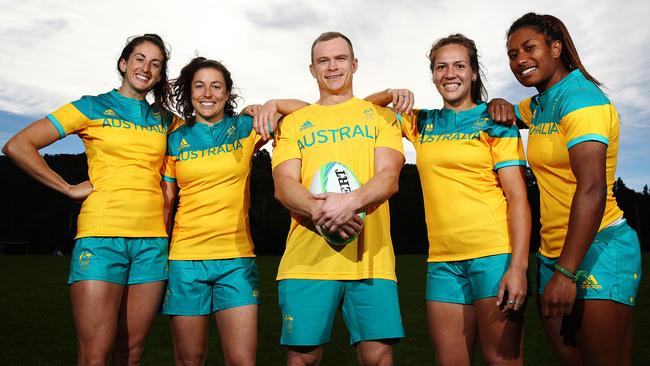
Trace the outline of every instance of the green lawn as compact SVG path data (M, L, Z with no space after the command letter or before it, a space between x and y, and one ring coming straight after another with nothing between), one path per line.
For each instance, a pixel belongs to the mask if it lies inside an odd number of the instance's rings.
M69 257L27 256L0 256L0 365L71 365L75 363L75 338L66 283ZM432 365L434 358L428 336L424 301L425 267L425 256L398 256L397 267L402 314L407 336L395 349L396 365ZM263 303L260 315L258 365L284 365L285 352L279 345L280 318L277 303L276 284L274 278L280 257L259 257L258 262L261 279L261 294ZM535 298L531 296L527 315L525 352L528 365L555 365L553 356L543 334L536 313ZM647 330L650 326L650 287L647 280L642 283L636 315L635 357L637 365L650 365L650 334ZM171 339L167 318L160 316L156 320L147 343L143 365L169 365L173 363ZM335 324L331 343L327 346L324 365L335 365L340 366L356 364L353 349L348 346L348 336L340 319ZM216 328L212 327L210 339L208 365L223 365ZM650 263L650 254L644 254L643 261L646 269ZM482 363L477 356L477 365Z

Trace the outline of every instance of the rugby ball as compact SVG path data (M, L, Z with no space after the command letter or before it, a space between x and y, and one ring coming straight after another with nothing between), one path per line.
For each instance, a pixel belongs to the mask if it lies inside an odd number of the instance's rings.
M341 163L335 162L328 162L320 167L316 172L312 179L310 187L310 192L315 194L328 192L333 193L348 193L360 188L361 184L350 169ZM329 231L314 223L316 229L321 236L329 243L333 245L345 245L355 240L358 234L346 239L341 238L338 234ZM365 210L357 214L364 220L366 215Z

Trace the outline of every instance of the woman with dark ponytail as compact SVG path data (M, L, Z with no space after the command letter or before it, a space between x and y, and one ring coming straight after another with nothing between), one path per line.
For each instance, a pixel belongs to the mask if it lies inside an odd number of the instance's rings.
M539 307L545 331L561 363L565 365L632 365L633 313L641 275L640 247L636 233L627 225L612 193L615 175L619 137L619 117L615 108L599 87L600 83L585 70L566 26L555 16L529 13L514 21L507 34L507 51L512 72L522 85L537 88L538 94L519 103L515 108L517 118L529 127L528 161L536 176L540 190L541 208L541 247L538 254L538 281ZM494 119L506 119L508 105L496 102L492 111Z
M461 34L454 34L435 41L428 54L432 81L443 100L443 108L415 110L400 116L402 135L413 143L417 154L417 166L422 185L429 244L429 254L427 262L426 298L429 329L438 365L471 365L476 342L480 341L482 354L487 365L523 365L523 315L526 297L530 230L530 215L523 169L526 163L518 128L494 123L489 117L485 101L487 97L475 42ZM406 111L412 103L412 94L407 90L389 89L365 98L384 107L392 102L397 111Z
M134 365L140 362L147 333L159 307L167 274L167 238L163 217L163 199L160 183L160 171L166 147L166 132L172 116L167 107L170 89L167 80L167 65L169 54L162 39L157 34L147 34L129 39L118 60L117 69L123 79L119 88L98 96L85 96L62 107L30 125L10 139L2 151L36 180L82 204L68 280L74 321L78 339L78 365L106 364L110 358L118 365ZM70 134L77 134L84 143L87 155L89 180L71 185L50 168L37 151ZM148 104L146 96L153 90L155 105Z

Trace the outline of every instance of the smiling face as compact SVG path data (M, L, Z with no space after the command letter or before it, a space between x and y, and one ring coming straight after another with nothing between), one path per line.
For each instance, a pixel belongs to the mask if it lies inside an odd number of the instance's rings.
M163 59L163 55L159 47L151 42L145 41L136 46L133 51L127 59L121 59L119 63L119 68L123 74L123 81L120 90L125 96L137 99L143 99L150 90L160 81L161 77Z
M568 72L560 60L562 49L562 44L558 41L553 41L549 43L544 35L533 28L529 27L523 27L513 32L509 37L507 43L508 53L510 68L518 81L523 85L529 87L535 86L540 93L554 85L564 77Z
M211 124L221 121L224 117L224 111L225 105L229 98L230 94L227 90L225 80L223 74L218 70L214 68L203 68L196 71L191 82L191 97L192 105L196 113L196 121Z
M445 108L449 108L457 110L464 110L476 106L471 97L472 84L476 79L476 73L471 67L468 53L465 46L457 44L448 44L435 51L435 57L433 61L433 81L436 87L443 99Z
M352 94L352 83L353 75L357 68L357 61L353 56L347 42L342 38L338 37L330 40L319 42L314 46L310 68L311 74L317 81L321 93L325 93L331 95L339 95Z

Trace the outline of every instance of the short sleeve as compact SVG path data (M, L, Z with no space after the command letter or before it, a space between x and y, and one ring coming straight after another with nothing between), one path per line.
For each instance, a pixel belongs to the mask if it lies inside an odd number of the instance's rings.
M240 114L236 117L238 118L237 125L237 139L248 139L252 140L252 143L255 144L261 140L261 136L253 129L253 117L246 115Z
M163 163L161 169L161 176L163 181L175 183L176 182L175 165L177 158L176 156L166 155L163 160Z
M295 115L291 114L283 119L279 126L276 134L274 138L274 147L272 157L272 165L273 169L283 162L292 159L301 159L302 155L298 143L296 131L296 122Z
M418 137L418 122L420 119L421 110L413 110L413 114L398 114L397 117L401 128L402 136L412 142L416 141Z
M167 133L170 134L173 132L185 123L184 119L174 114L172 119L167 128Z
M59 133L60 139L70 134L77 134L79 133L88 127L90 120L88 117L91 113L92 101L89 97L82 97L81 99L67 104L47 115L47 117L53 124Z
M498 124L494 124L490 128L486 130L487 135L493 162L493 169L497 170L504 167L513 166L526 166L526 161L522 141L518 130L516 126L506 126Z
M402 139L402 130L398 115L387 109L383 108L378 108L377 134L375 143L375 147L387 147L396 150L404 155Z
M560 108L560 125L565 135L567 148L570 148L582 142L589 141L597 141L607 145L609 141L610 130L613 124L618 118L616 111L603 94L598 90L586 90L580 89L571 91L564 100Z
M530 126L532 119L532 115L531 104L532 96L521 101L519 104L515 105L515 112L518 119L522 121L528 126Z

